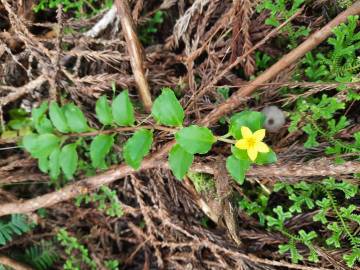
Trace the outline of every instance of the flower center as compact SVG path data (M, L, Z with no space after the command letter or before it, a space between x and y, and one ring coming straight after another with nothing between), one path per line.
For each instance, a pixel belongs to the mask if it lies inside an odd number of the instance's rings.
M256 139L252 137L245 139L247 140L247 144L249 148L254 148L256 143Z

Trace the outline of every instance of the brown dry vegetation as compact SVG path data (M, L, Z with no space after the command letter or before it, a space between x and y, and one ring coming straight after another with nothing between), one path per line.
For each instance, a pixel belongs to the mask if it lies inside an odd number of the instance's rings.
M163 87L170 87L178 92L186 112L186 124L200 123L221 133L224 128L217 122L221 117L248 107L260 111L265 105L291 103L299 97L295 94L285 99L278 90L285 86L292 88L299 87L308 89L307 94L336 88L337 84L292 82L291 78L299 59L329 36L333 27L344 21L348 15L360 13L360 1L335 19L320 15L333 1L315 1L290 19L295 23L305 25L318 35L303 38L303 44L290 52L275 42L280 30L264 24L267 12L255 13L257 1L243 0L226 1L212 0L171 0L155 1L131 0L129 9L121 11L124 1L115 1L119 10L102 31L94 32L94 25L104 17L105 12L88 19L73 19L71 14L50 10L35 14L30 8L35 4L30 0L0 0L0 75L0 122L5 125L10 108L22 107L30 110L44 101L57 100L62 102L73 101L84 111L91 126L100 127L94 115L94 104L100 95L112 96L112 82L118 89L127 88L139 107L137 119L151 125L146 111ZM221 215L215 207L205 214L203 205L209 202L196 192L190 180L178 181L173 177L164 158L173 144L165 132L157 130L151 154L143 163L140 171L136 172L126 165L114 166L89 178L82 174L59 191L45 184L50 178L38 170L36 161L20 149L12 149L19 138L0 140L0 186L0 214L24 213L37 220L39 226L25 237L21 237L0 248L1 253L6 254L13 249L22 249L42 239L52 239L63 226L85 245L100 269L104 269L103 261L108 259L120 259L123 269L348 269L341 260L341 250L330 251L317 246L320 262L316 264L291 264L289 254L277 254L277 245L287 240L280 234L264 230L256 220L239 211L235 213L235 232L220 221ZM287 133L287 123L280 131L270 136L268 141L280 159L275 165L252 168L248 173L247 180L271 188L276 181L296 182L301 180L318 181L327 176L342 176L351 181L354 173L360 172L359 162L350 161L335 166L329 158L321 158L323 148L317 148L315 153L303 148L302 132ZM75 196L93 191L103 184L108 184L117 191L125 213L122 218L112 218L92 207L78 207L73 204ZM223 156L231 150L219 144L209 155L196 158L195 170L208 173L228 184L227 188L242 193L241 188L222 171ZM158 9L166 12L165 20L154 37L155 43L143 47L122 31L128 19L136 30L145 24ZM255 65L255 51L265 52L274 57L286 55L262 74ZM299 214L288 221L293 230L313 221L309 216ZM232 95L227 101L223 100L216 90L219 86L228 86ZM359 130L358 122L341 133L344 138ZM201 222L206 214L219 222L206 227ZM47 208L47 218L41 218L35 211L43 207ZM299 249L304 255L308 250L300 245ZM251 76L256 77L252 84L247 83ZM63 30L69 28L77 30L69 33ZM226 205L221 205L220 212L225 211ZM55 269L62 269L60 261ZM26 269L16 265L14 269Z

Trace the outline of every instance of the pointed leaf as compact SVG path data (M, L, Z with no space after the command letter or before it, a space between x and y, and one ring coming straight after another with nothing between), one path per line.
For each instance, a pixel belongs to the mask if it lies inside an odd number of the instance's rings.
M178 180L182 180L188 171L194 159L194 155L189 153L179 145L177 144L172 147L172 148L169 154L169 164L172 171L175 176Z
M130 139L125 143L124 148L124 153L123 151L125 162L132 167L132 168L137 169L140 167L142 160L146 154L148 154L151 148L151 146L153 139L153 135L151 131L149 130L143 129L139 129L141 130L136 131Z
M91 143L90 148L90 155L93 167L102 169L106 169L105 157L109 152L113 146L114 140L113 136L104 134L100 134L95 137Z
M76 171L78 163L78 155L76 149L76 145L74 142L73 144L69 144L64 146L61 150L60 157L60 166L64 174L67 179L72 179L74 174Z
M100 122L104 125L111 125L113 120L112 114L112 110L107 100L106 96L102 96L97 100L96 105L96 109L95 107L97 117Z
M232 155L228 157L226 161L226 167L231 176L241 185L243 184L245 177L246 171L248 170L250 166L250 162L247 160L241 160L237 159L234 155Z
M55 180L59 177L60 173L60 150L61 149L57 148L50 154L49 159L49 174L51 179Z
M126 90L125 90L117 96L114 100L112 104L112 112L113 118L116 124L120 126L130 126L134 124L135 120L134 111L133 106L128 95L128 91Z
M65 133L69 132L69 128L67 122L66 123L66 118L63 111L58 105L56 102L51 102L49 109L49 115L51 120L53 124L57 130L63 133Z
M152 114L156 121L164 125L171 126L181 126L183 122L184 118L184 111L182 107L176 97L173 91L169 88L164 88L161 95L155 100L152 109Z
M82 111L76 106L72 103L68 103L70 104L66 104L63 108L68 126L69 126L70 131L79 133L88 131L89 129L86 119Z
M208 128L196 126L197 125L192 125L192 126L184 128L177 132L175 136L177 143L188 152L192 154L204 154L208 152L216 141L216 138Z
M56 136L52 134L41 134L40 136L32 134L28 134L30 135L25 136L23 140L23 144L25 148L33 157L38 158L44 158L49 156L54 149L58 147L60 143L60 139Z

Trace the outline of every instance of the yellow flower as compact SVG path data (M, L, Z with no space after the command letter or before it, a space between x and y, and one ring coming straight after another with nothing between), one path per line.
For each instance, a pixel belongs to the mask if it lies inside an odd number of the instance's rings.
M262 153L266 153L270 151L269 147L263 142L261 141L264 139L265 135L265 129L261 129L256 131L253 133L252 132L248 127L242 126L241 129L242 136L243 138L237 141L235 145L238 148L243 150L247 150L247 153L249 157L254 162L258 154L258 152Z

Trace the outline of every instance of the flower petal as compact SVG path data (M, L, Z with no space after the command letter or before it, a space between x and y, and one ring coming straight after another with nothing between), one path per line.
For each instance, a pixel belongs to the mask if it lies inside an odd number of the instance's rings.
M242 126L241 129L242 137L245 138L245 139L253 136L252 132L248 127L244 126Z
M255 146L255 147L257 151L262 153L266 153L270 151L269 147L264 143L262 142L257 142Z
M256 161L255 160L257 156L258 152L255 148L251 147L253 148L248 148L247 153L249 157L252 161Z
M243 139L241 139L237 141L235 145L236 148L241 149L247 149L248 147L247 140Z
M256 133L255 131L253 135L256 140L257 141L259 142L263 140L265 136L265 129L259 129L261 130L257 130Z

